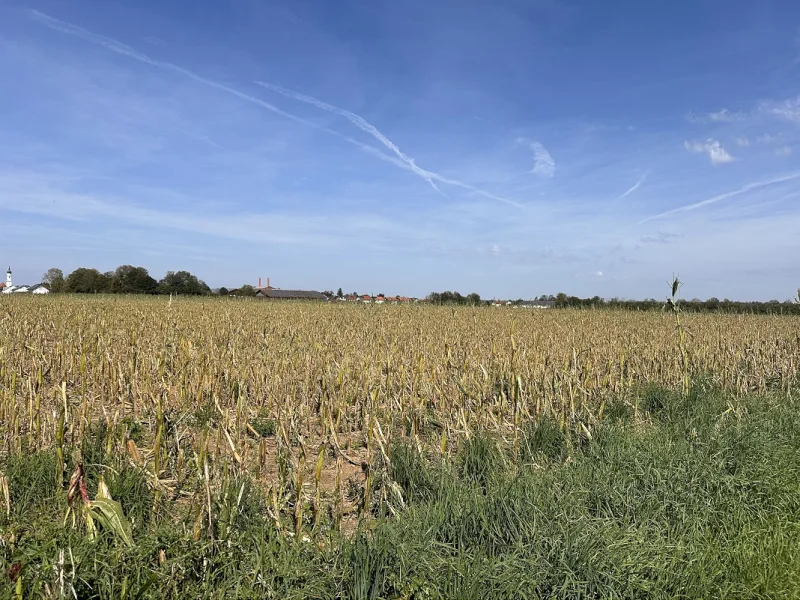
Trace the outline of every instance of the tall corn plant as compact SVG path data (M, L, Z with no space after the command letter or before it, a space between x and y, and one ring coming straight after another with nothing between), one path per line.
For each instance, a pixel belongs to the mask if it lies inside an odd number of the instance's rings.
M678 292L683 284L680 280L678 276L673 276L673 280L671 284L671 296L666 300L666 305L671 311L674 316L677 344L681 363L682 373L682 385L684 395L688 395L690 390L690 365L689 356L686 347L686 333L681 321L681 309L679 305Z

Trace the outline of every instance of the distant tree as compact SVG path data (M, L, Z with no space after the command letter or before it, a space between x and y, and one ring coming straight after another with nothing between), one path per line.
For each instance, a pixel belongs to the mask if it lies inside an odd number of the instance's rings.
M227 296L229 293L229 291L225 286L218 288L217 293L218 295L223 296Z
M252 285L246 284L239 288L239 295L244 296L255 296L256 290Z
M65 282L62 270L58 268L50 268L42 277L42 283L46 285L50 291L50 292L57 293L64 291Z
M440 304L442 301L442 293L432 292L426 296L426 301L433 304Z
M177 272L169 271L162 280L158 283L158 292L165 294L196 295L210 294L210 288L201 280L187 271L179 271Z
M322 292L328 299L332 298L334 295L333 291L329 290L326 290Z
M95 269L85 268L78 268L67 277L64 283L64 291L72 293L100 293L107 292L109 287L110 282L108 276L99 272Z
M336 295L338 298L342 298L343 296L343 292L341 287L339 287Z
M111 277L110 290L112 293L133 294L152 294L157 292L158 286L158 282L150 276L147 270L143 267L137 267L130 265L121 265L113 273Z
M470 293L467 297L467 302L471 305L478 305L481 303L481 299L479 294L475 293Z

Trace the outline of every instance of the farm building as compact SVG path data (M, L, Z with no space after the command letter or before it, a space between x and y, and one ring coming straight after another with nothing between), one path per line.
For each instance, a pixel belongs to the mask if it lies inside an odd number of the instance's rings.
M510 300L506 301L500 300L494 300L491 306L498 307L507 306L515 308L522 307L520 308L537 309L547 309L555 307L555 301L547 300L531 300L516 302Z
M320 292L315 291L295 290L285 290L268 287L258 289L256 293L256 297L277 300L311 300L328 301L327 297Z
M518 305L523 308L531 308L542 309L553 308L555 305L555 301L545 300L534 300L530 301L524 301Z
M328 301L328 297L322 293L317 291L297 290L284 290L279 288L275 288L270 285L270 279L267 277L267 286L262 288L262 279L259 277L255 297L276 300L307 300Z

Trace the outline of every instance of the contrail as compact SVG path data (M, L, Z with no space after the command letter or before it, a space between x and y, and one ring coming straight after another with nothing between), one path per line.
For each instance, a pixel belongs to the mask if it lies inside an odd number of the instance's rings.
M634 185L617 198L618 201L623 199L634 192L639 189L639 188L644 182L649 174L648 170Z
M344 117L364 132L373 136L395 155L408 169L417 174L427 181L438 191L434 181L459 187L469 190L486 197L520 208L524 208L524 206L516 202L490 193L463 182L445 177L437 173L419 167L412 158L403 153L398 147L373 125L357 114L342 108L330 104L308 95L263 81L254 81L259 85L289 98L309 104L321 109Z
M437 187L428 171L417 166L414 159L405 154L390 140L374 126L357 114L324 102L313 97L262 81L254 81L259 85L290 98L313 105L323 110L345 117L358 128L374 137L401 160L409 166L410 170L425 179L437 192L442 193Z
M283 110L261 99L205 77L170 62L155 59L117 40L94 33L79 26L50 16L38 10L29 9L30 16L49 28L77 37L116 53L157 68L179 74L194 81L236 97L291 120L328 133L341 139L380 159L416 174L424 179L437 191L447 197L436 185L434 181L463 188L488 198L521 208L525 207L516 202L490 193L465 183L447 178L421 168L371 125L353 113L347 113L357 120L350 120L365 131L371 133L388 148L395 152L397 158L384 154L372 146ZM329 105L324 105L342 112L348 112ZM371 128L375 132L370 131L364 127Z
M642 224L654 220L677 213L690 211L731 198L756 189L796 179L800 176L800 171L798 171L787 175L768 180L750 183L745 185L738 189L733 191L724 193L702 201L666 211L639 221L638 224Z

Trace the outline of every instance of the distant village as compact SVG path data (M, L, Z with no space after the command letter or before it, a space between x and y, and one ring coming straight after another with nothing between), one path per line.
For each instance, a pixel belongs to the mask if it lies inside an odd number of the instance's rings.
M11 267L9 266L6 275L6 279L5 283L0 282L0 293L6 294L13 293L24 293L37 294L37 295L50 293L49 288L42 284L30 285L14 285Z
M344 294L340 289L335 295L332 291L323 292L304 290L291 290L272 287L268 277L266 286L262 286L263 280L259 277L258 284L253 290L255 297L274 300L311 300L370 304L409 304L449 302L457 298L462 300L466 303L470 303L473 299L448 292L453 298L441 299L442 294L432 294L427 298L421 298L393 295L377 294L379 295ZM496 307L506 306L524 308L551 308L555 306L555 298L543 297L537 300L501 300L483 301L476 295L473 304L490 304ZM252 290L248 289L243 293L242 289L226 291L228 296L235 296L252 295Z
M537 300L483 300L476 294L462 296L455 292L432 293L426 298L379 294L375 295L350 293L345 295L340 288L336 294L331 291L322 292L310 290L282 289L271 285L268 277L265 286L259 277L257 286L247 285L237 289L229 290L223 287L213 291L198 279L196 289L178 285L174 293L182 293L182 287L190 296L204 293L233 297L254 297L267 300L339 302L382 305L387 304L450 304L491 305L497 307L507 306L517 308L551 308L555 306L555 298L542 296ZM0 294L28 294L41 295L53 292L94 293L173 293L171 290L159 290L157 282L149 277L146 271L132 267L122 267L115 272L104 276L94 270L80 269L75 272L96 274L98 278L124 277L142 271L146 285L142 286L130 285L123 285L120 292L113 286L64 285L63 275L58 271L58 283L51 291L51 286L44 283L32 285L14 284L11 266L7 270L5 283L0 283ZM176 274L168 273L167 277L188 279L193 277L190 273L180 272ZM66 282L71 283L71 275ZM166 282L162 279L161 286Z

